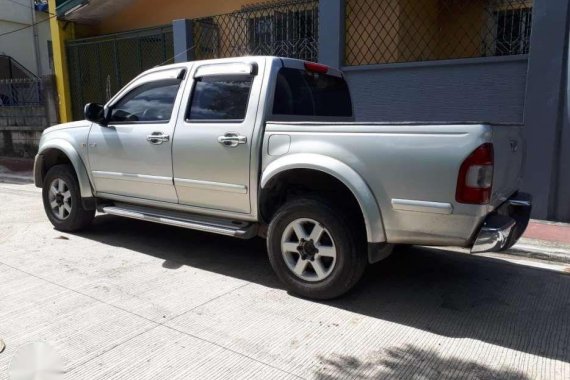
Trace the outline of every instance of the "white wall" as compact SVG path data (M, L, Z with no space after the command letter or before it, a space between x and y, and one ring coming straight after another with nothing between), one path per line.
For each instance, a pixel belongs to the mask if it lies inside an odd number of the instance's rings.
M37 27L40 52L41 73L37 73L37 67L34 46L33 30L32 26L31 0L0 0L0 54L9 55L25 67L30 71L37 75L43 75L50 74L47 41L51 39L49 24L49 14L42 12L36 12ZM6 35L1 35L24 27L28 28Z

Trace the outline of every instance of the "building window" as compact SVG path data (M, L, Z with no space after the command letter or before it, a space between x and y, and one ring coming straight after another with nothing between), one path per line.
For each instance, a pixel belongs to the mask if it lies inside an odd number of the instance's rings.
M248 32L248 42L249 50L252 54L284 56L310 60L315 60L317 55L315 47L317 34L316 15L316 10L310 8L305 10L289 11L282 12L278 11L274 11L271 15L253 16L249 19Z
M498 56L527 54L529 53L532 16L532 8L522 8L514 10L502 10L495 13L496 34L494 55Z
M193 27L195 50L196 59L218 58L248 55L274 55L316 61L318 57L318 0L275 0L242 7L241 9L233 12L194 20Z

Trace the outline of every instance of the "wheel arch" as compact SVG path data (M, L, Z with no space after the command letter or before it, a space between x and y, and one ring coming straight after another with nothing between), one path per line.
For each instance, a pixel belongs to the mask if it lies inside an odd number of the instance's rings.
M267 193L279 180L282 176L297 170L307 170L325 174L337 180L347 189L357 202L363 219L366 231L366 236L369 243L381 243L386 241L386 237L381 214L380 209L374 196L371 190L362 177L348 165L334 158L317 154L293 154L278 159L269 164L265 169L262 174L260 182L260 203L259 208L263 217L264 204Z
M81 157L74 147L67 141L58 139L50 141L42 145L36 159L36 164L34 168L34 175L36 186L43 187L43 181L48 170L53 166L59 164L68 163L72 165L78 180L79 185L82 198L93 198L93 193L91 183L84 163Z

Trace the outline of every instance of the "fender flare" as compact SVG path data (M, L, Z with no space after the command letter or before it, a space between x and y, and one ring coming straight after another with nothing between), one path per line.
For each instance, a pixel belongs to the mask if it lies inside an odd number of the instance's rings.
M38 155L43 155L43 153L50 149L56 149L64 153L69 159L73 166L76 173L80 189L81 197L84 198L93 198L93 193L91 183L84 163L81 157L72 144L65 140L61 139L54 139L42 144L41 149L38 153ZM41 170L40 168L35 170Z
M386 241L386 237L381 214L378 204L370 188L361 176L348 165L334 158L318 154L306 154L300 153L285 156L277 159L269 164L262 173L260 184L261 189L265 188L271 179L283 172L294 169L307 169L321 171L334 177L340 181L352 192L359 204L364 218L366 228L367 238L369 243L381 243Z

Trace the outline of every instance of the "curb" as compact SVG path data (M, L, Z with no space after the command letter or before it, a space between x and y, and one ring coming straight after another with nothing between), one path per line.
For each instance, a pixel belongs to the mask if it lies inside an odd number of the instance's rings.
M515 256L536 259L544 261L554 262L564 264L570 264L570 249L550 248L543 248L530 245L522 244L518 244L508 250L501 253L513 256Z
M0 173L0 182L4 182L5 180L12 181L16 181L22 183L34 183L33 177L29 176L12 174L4 173Z

